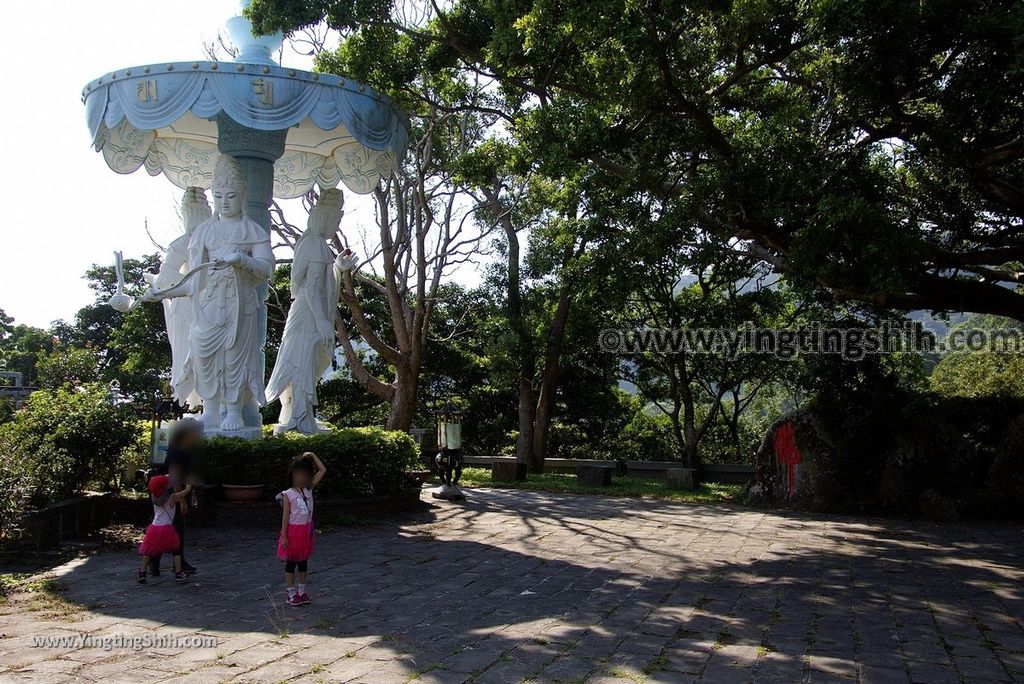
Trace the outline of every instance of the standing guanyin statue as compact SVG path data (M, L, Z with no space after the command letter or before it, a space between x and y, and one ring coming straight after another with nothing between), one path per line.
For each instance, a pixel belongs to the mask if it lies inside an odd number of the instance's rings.
M259 433L260 425L247 425L243 416L248 405L265 405L264 385L263 338L260 327L261 313L265 306L262 287L271 277L274 265L269 233L245 214L245 184L237 160L222 154L215 167L212 191L214 203L212 217L196 226L188 242L188 268L196 274L170 290L151 290L142 298L149 301L185 297L191 300L193 317L182 373L194 378L194 391L203 402L203 421L209 433Z

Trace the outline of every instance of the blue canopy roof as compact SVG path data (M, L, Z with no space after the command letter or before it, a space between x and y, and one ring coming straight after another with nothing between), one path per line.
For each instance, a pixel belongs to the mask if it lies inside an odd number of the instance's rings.
M208 188L216 158L216 118L221 112L244 126L261 130L289 130L284 155L275 166L275 195L285 197L299 196L316 184L329 188L342 181L355 192L370 192L380 179L390 176L405 155L409 132L408 120L390 98L361 83L332 75L314 73L265 64L215 62L178 62L136 67L113 72L89 83L82 92L93 144L116 172L131 173L144 164L151 174L163 173L182 188L192 184Z

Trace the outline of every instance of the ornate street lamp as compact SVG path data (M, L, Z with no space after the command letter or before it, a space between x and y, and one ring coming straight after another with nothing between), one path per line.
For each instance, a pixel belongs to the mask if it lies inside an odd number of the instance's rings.
M150 463L155 466L163 463L166 457L170 430L170 423L183 418L183 413L179 404L172 397L168 386L161 390L156 390L154 394L154 404L151 419L151 448ZM168 426L163 426L166 419Z
M464 499L465 497L458 484L462 472L463 464L461 428L461 411L449 401L442 409L437 412L437 437L439 452L435 458L442 485L432 492L432 496L439 499L454 500Z
M114 379L108 384L108 388L111 404L115 407L120 404L122 397L119 380Z

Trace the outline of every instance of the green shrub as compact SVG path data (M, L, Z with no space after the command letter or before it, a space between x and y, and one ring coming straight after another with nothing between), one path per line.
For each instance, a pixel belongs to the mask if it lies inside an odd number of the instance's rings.
M23 471L19 464L12 459L0 454L0 545L6 539L16 536L20 520L28 501L30 493L30 479Z
M0 424L6 423L13 419L16 412L15 404L13 400L5 396L0 396Z
M16 412L12 420L0 426L0 458L5 462L2 470L19 472L27 477L28 500L32 506L41 506L74 495L89 487L104 488L112 487L123 467L124 458L134 450L138 437L136 420L126 409L112 406L106 388L95 383L78 389L41 390L32 394L23 410Z
M670 418L662 413L647 413L642 408L635 412L630 421L623 429L619 437L622 445L623 457L628 460L659 461L681 461L681 457L674 438Z
M287 470L294 457L305 451L315 452L328 470L318 490L318 495L326 497L354 497L396 493L411 485L408 473L418 465L415 442L405 433L374 428L346 428L325 434L308 436L291 433L251 441L234 438L212 438L205 442L199 465L205 481L218 484L264 484L271 493L288 488Z

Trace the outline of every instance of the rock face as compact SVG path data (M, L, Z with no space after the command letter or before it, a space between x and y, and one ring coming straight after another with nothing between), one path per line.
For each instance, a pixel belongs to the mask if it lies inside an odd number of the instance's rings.
M748 501L753 504L790 506L804 509L849 512L883 511L906 514L921 514L940 519L956 519L958 501L968 482L984 483L984 464L975 447L956 430L932 414L909 412L873 431L870 422L840 433L828 430L823 420L810 411L801 411L779 420L769 428L755 457L755 483L748 491ZM799 464L777 453L778 433L791 423L799 456ZM1017 454L1024 446L1024 421L1022 417L1017 445Z
M835 448L824 434L811 412L803 411L787 416L773 424L766 433L755 457L755 485L750 492L751 503L761 503L769 505L789 505L806 508L821 508L819 501L824 494L823 489L828 489L828 464L834 460ZM781 461L776 451L777 433L788 424L792 424L796 446L800 454L800 463L794 464Z
M1011 511L1018 514L1024 513L1024 414L1010 421L1003 435L988 474L988 482L992 491L1003 500Z

